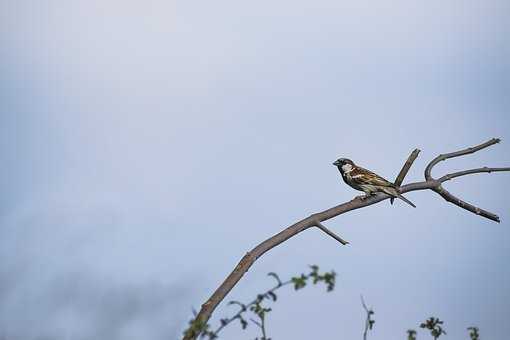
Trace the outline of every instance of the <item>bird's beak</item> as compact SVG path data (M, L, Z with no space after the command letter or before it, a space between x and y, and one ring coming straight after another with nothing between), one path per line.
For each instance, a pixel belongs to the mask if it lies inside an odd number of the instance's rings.
M340 162L336 161L332 163L334 166L338 166L340 164L338 163Z

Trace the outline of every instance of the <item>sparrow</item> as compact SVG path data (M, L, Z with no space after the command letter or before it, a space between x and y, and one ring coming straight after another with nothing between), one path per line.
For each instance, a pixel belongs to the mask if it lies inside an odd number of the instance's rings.
M355 164L352 160L345 158L340 158L333 163L339 170L345 183L357 190L365 192L366 195L361 197L363 199L378 192L382 192L387 194L394 198L399 198L413 207L417 207L413 203L399 193L398 188L392 183L380 176Z

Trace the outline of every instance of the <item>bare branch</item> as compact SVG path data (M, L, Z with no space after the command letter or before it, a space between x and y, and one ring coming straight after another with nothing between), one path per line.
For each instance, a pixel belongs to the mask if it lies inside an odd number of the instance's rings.
M439 162L447 159L461 156L473 153L498 143L501 141L499 138L494 138L486 142L473 147L471 147L458 151L440 155L433 159L427 166L425 170L425 176L426 180L432 179L431 172L432 168Z
M500 221L499 217L495 214L485 210L477 207L460 199L453 195L441 186L437 187L432 190L436 192L441 196L447 201L452 203L456 205L473 213L489 219L499 223Z
M485 210L477 207L462 200L453 195L441 186L436 187L438 188L432 189L440 195L446 200L460 207L476 214L490 219L499 223L500 221L499 217L495 214ZM471 174L482 173L486 173L506 171L510 171L510 167L500 168L494 168L482 167L484 168L479 168L461 171L445 175L438 179L438 182L442 183L451 179Z
M454 178L463 176L471 174L482 173L487 173L505 171L510 171L510 167L499 168L495 168L483 167L484 168L479 168L461 171L449 174L447 174L438 179L438 181L442 183L446 181L450 180Z
M317 227L333 238L339 242L343 245L345 245L350 244L348 243L350 242L346 241L334 233L322 224L321 223L317 221L316 223L316 227Z
M309 228L316 226L341 243L346 242L320 223L345 213L372 205L389 198L388 194L378 193L362 199L357 198L310 216L290 226L259 244L244 256L233 270L205 303L201 307L193 322L199 325L206 325L214 310L248 270L257 259L268 251L296 235ZM492 139L477 146L446 154L439 155L428 164L425 170L425 181L412 183L399 187L399 191L403 193L430 189L442 196L445 200L476 214L494 221L500 221L497 215L474 206L454 196L442 187L441 183L453 178L480 172L509 171L510 168L482 168L462 171L443 176L438 181L431 176L432 168L438 163L443 160L476 152L499 142L501 139ZM409 157L396 181L405 176L416 157L412 154L419 152L415 150ZM185 333L183 340L195 340L198 336L197 332L190 331Z
M400 186L415 160L418 156L420 151L419 149L414 149L403 166L401 170L396 178L394 183L396 187L400 187ZM390 203L393 204L394 199L392 196L390 199Z
M413 163L418 156L420 152L419 148L412 151L412 152L405 163L395 180L394 184L398 187L401 185L404 179L411 167Z
M439 162L444 160L469 154L476 152L500 142L500 138L494 138L479 145L454 152L440 155L433 159L426 167L424 174L427 181L433 180L431 173L433 167ZM446 200L462 208L481 216L500 223L499 217L495 214L477 207L462 200L453 195L440 185L432 189ZM470 174L486 172L488 173L498 171L510 171L510 168L493 168L483 167L485 168L480 168L456 172L451 174L446 175L437 180L440 184L453 178L454 178Z

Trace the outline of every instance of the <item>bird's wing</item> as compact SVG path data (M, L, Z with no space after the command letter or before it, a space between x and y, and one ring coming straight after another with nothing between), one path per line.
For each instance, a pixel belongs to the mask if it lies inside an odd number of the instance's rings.
M368 170L361 167L356 166L350 173L351 178L356 184L361 185L365 185L367 184L376 186L389 187L395 186L390 182L378 175Z

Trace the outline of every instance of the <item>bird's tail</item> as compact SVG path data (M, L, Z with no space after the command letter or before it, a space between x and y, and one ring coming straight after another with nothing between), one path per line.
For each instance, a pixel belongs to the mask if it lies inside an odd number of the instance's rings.
M402 200L413 207L416 208L416 206L410 201L398 192L396 188L391 187L387 187L383 189L384 192L392 196L394 196L390 198L390 203L393 204L393 202L394 198L398 198Z

